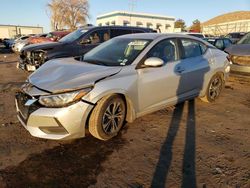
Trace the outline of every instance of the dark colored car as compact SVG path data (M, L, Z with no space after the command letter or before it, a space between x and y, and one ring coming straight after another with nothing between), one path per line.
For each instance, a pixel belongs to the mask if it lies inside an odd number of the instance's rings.
M223 51L227 48L233 44L231 40L228 38L206 38L205 40L216 47L217 48Z
M230 38L233 43L234 44L238 42L246 33L247 32L234 32L230 33L224 37L229 38Z
M81 56L100 44L108 40L117 36L128 34L137 33L146 33L155 32L155 30L149 28L135 27L111 26L105 26L101 27L84 27L77 30L69 34L61 39L57 42L54 42L30 45L24 48L21 52L20 57L20 61L18 67L24 70L31 71L35 70L48 60L56 58L69 57L76 57Z
M229 55L229 58L232 64L231 65L231 69L233 72L237 72L250 74L250 33L248 33L236 44L229 47L225 49L225 53L226 51Z

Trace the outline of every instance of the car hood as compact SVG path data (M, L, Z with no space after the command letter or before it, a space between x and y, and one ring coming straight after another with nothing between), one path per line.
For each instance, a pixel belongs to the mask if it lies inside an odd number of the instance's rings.
M250 44L235 44L237 45L233 45L225 49L225 51L231 55L242 56L250 56Z
M57 59L48 61L29 77L29 82L33 85L40 89L54 93L58 93L73 90L75 90L91 86L93 86L97 81L113 75L117 73L121 70L121 67L111 67L91 64L84 62L77 61L73 58L63 58L61 59Z
M63 43L57 42L43 42L45 43L33 44L29 45L22 50L27 51L41 50L45 50L52 49L59 46L63 45Z

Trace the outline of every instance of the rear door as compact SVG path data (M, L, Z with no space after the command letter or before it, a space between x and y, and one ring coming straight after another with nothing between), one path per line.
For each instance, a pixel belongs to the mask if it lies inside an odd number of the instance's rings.
M210 70L209 61L210 54L206 45L199 41L193 39L181 38L177 41L179 41L179 46L181 54L181 60L179 64L175 67L175 73L180 76L179 88L180 87L181 88L178 93L179 99L183 100L186 98L191 98L189 97L198 95L201 90L203 86L205 74Z

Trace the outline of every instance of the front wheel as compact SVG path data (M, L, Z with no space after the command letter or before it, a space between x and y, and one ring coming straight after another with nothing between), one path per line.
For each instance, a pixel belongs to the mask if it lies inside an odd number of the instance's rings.
M124 123L126 114L126 106L124 100L118 95L112 95L103 98L99 101L91 114L89 122L89 132L95 137L101 140L106 140L110 139L118 134Z
M213 76L210 81L208 85L207 90L205 96L200 99L203 100L203 101L212 103L213 102L218 98L219 98L219 97L224 86L224 83L222 78L220 74L217 74Z

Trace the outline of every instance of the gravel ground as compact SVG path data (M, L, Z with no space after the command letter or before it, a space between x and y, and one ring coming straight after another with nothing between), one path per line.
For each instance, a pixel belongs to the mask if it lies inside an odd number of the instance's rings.
M15 92L26 79L28 74L16 69L17 56L2 48L0 52L0 187L37 187L98 187L102 188L109 187L131 187L135 188L148 187L213 187L218 188L243 187L250 188L250 77L231 75L219 100L212 104L203 103L198 99L193 100L150 114L138 119L133 123L127 124L118 136L110 141L104 142L98 140L89 135L85 138L71 141L53 141L34 138L25 130L17 120L15 111L14 98Z

